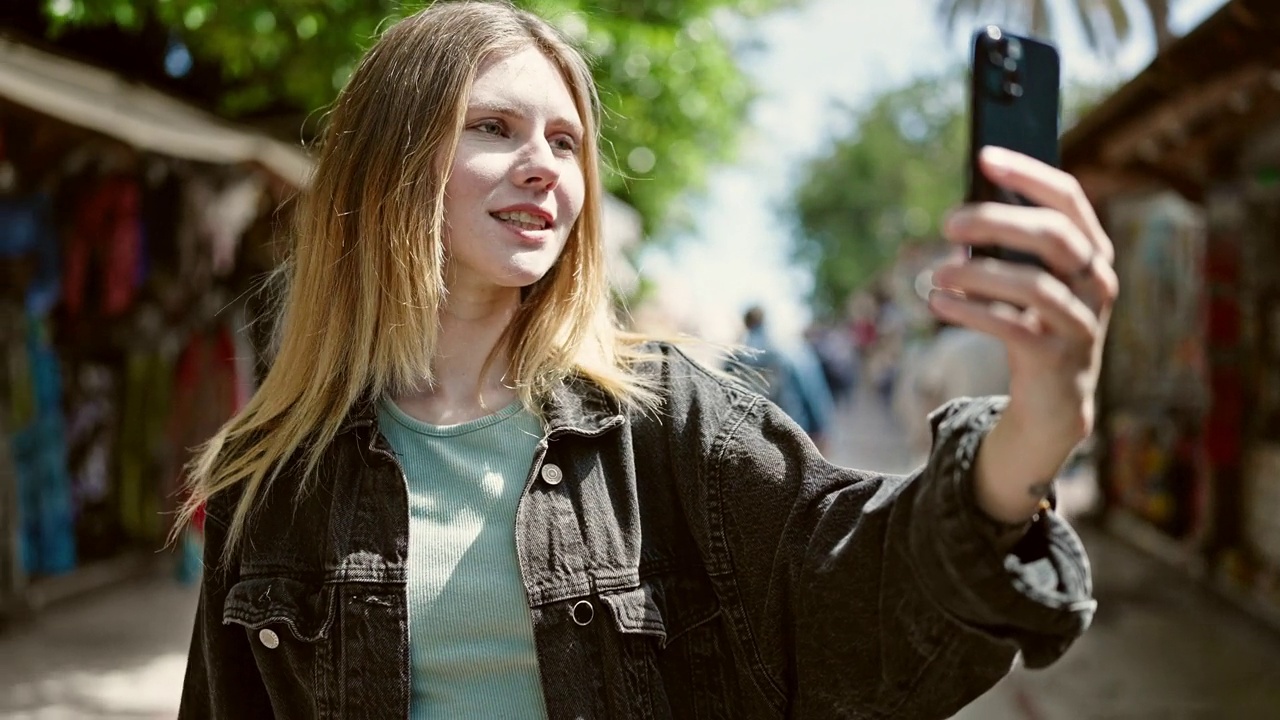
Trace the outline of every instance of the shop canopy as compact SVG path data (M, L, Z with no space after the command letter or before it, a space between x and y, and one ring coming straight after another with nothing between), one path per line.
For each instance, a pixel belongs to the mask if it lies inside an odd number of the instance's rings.
M137 148L179 158L221 164L256 163L295 186L305 185L312 165L302 148L234 125L154 89L130 81L110 71L55 55L0 35L0 97L62 121L110 136Z
M1274 0L1231 0L1196 28L1160 53L1150 65L1081 119L1062 139L1063 166L1079 177L1094 199L1154 185L1169 186L1195 202L1203 194L1224 156L1234 154L1247 139L1272 126L1280 115L1280 63L1276 51L1276 38L1280 36L1280 4Z

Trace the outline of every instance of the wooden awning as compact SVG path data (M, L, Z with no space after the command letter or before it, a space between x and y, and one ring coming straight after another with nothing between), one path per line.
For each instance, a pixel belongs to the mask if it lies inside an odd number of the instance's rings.
M1166 49L1145 69L1077 123L1062 138L1063 165L1078 176L1093 197L1104 196L1148 185L1169 186L1191 199L1199 199L1210 182L1228 168L1241 144L1261 129L1280 122L1280 3L1273 0L1231 0L1201 25Z
M136 148L179 158L221 164L256 163L298 188L306 183L313 164L301 146L286 143L256 131L240 127L147 86L132 82L110 71L41 50L0 35L0 96L44 115L112 137Z

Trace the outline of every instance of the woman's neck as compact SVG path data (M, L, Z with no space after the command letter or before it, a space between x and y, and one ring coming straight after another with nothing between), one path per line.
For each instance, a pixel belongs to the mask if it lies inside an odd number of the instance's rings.
M514 401L519 394L504 381L510 358L508 349L503 347L494 352L518 308L519 294L517 290L512 294L474 298L452 295L441 311L439 332L433 362L434 382L393 398L397 405L412 417L436 425L458 424L494 413ZM492 361L485 366L492 352Z

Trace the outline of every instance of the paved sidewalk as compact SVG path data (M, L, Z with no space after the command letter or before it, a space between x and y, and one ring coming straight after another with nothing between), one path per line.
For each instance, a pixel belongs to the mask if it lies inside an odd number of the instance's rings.
M176 716L198 588L182 585L166 577L152 577L129 582L52 607L25 621L18 620L0 634L0 717L9 720L78 720L82 718L109 718L113 720L149 720Z

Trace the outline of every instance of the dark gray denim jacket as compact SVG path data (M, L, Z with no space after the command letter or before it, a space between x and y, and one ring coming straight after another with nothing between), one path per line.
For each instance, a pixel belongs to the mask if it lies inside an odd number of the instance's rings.
M1094 607L1087 559L1077 536L1053 511L1043 514L1011 554L996 551L995 530L982 521L969 488L977 447L1003 407L1000 399L955 402L933 415L934 452L926 468L909 477L882 476L828 465L796 425L765 399L704 370L675 349L661 346L669 361L654 365L666 398L660 414L625 414L598 389L584 382L568 382L547 401L545 435L537 447L514 527L549 718L946 718L1004 676L1019 649L1031 667L1052 663L1089 624ZM243 542L225 569L217 564L235 496L225 492L209 502L206 525L206 568L181 705L183 718L405 718L410 696L406 585L408 536L407 490L401 470L367 407L355 413L328 450L317 491L296 498L296 473L289 466L267 492Z

